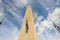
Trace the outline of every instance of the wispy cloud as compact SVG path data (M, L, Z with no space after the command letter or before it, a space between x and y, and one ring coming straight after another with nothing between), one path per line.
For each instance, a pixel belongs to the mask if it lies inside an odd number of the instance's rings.
M50 12L47 18L51 17L49 18L51 18L53 22L57 23L59 21L60 23L59 19L60 21L60 8L56 8L51 14Z
M0 4L1 2L3 0L0 0Z
M59 23L60 23L60 8L57 8L52 11L53 12L48 14L47 19L44 19L43 21L41 21L44 17L43 16L38 16L38 13L33 14L34 15L34 19L35 19L35 27L38 27L38 32L37 32L38 40L42 39L41 40L57 40L57 39L60 40L59 38L60 37L60 34L57 32L57 30L53 27L53 24L52 21L50 21L50 18L53 20L53 22L55 22L57 25L60 26ZM0 40L17 40L18 39L18 31L19 31L18 28L15 26L14 23L8 20L7 20L7 18L4 17L4 23L0 26ZM15 8L17 8L14 5L16 5L17 7L19 7L19 8L24 8L26 5L30 4L32 0L13 0L13 4L7 1L7 2L9 5L3 4L4 6L14 16L14 18L18 20L19 24L22 21L23 18L22 17L21 15L18 15L18 13L17 13L18 11L20 11L20 10L17 10ZM55 5L56 3L53 0L40 0L38 1L44 8L47 8L48 12L51 7L55 7ZM4 12L0 11L2 13L0 15L1 16L1 19L3 17L4 14L2 14ZM11 6L12 8L9 7ZM17 12L14 11L17 11ZM9 6L9 5L11 5ZM6 15L8 15L6 14ZM49 18L50 17L50 18ZM54 36L53 36L54 35Z
M17 18L20 23L22 20L22 16L20 12L20 15L12 10L16 8L14 8L12 9L8 7L8 9L7 10L13 15L16 20Z
M37 35L39 40L41 39L42 40L57 40L57 39L60 40L60 39L57 38L59 38L59 34L55 28L54 27L52 22L55 22L59 27L60 25L59 26L60 20L60 15L59 17L60 13L60 8L56 8L55 10L54 8L54 12L53 10L51 14L50 11L48 15L46 20L45 18L44 21L37 22L39 21L37 20L38 17L37 16L36 14L36 24L35 24L37 28L38 26L38 31ZM42 18L39 20L42 20L43 16ZM39 19L41 17L40 15ZM51 17L52 21L50 19ZM54 35L55 36L52 35L53 33ZM52 33L52 31L53 31L53 32ZM55 31L55 32L54 33L54 31ZM51 33L50 34L50 32L51 32ZM49 36L49 37L48 38L48 36ZM55 38L55 39L54 39L54 38Z
M32 2L32 0L14 0L14 4L18 7L21 7L22 8L26 6Z
M13 28L9 30L9 29L4 26L6 25L0 27L0 40L17 40L18 38L18 34L17 36L18 32L17 28L13 27Z
M15 5L10 2L10 1L7 1L5 0L6 3L8 3L9 5L4 4L4 2L3 2L4 7L6 8L4 10L5 11L4 14L5 14L5 16L7 16L7 19L13 19L13 20L9 20L14 23L13 24L15 24L16 26L18 26L19 29L20 29L20 25L21 25L23 19L22 13L20 13L21 11L20 9L18 9L18 7L14 6ZM12 18L10 16L12 16ZM9 15L9 18L8 15ZM15 19L15 22L14 22ZM7 12L9 12L7 13ZM6 11L7 10L7 11ZM11 15L10 14L11 14ZM18 23L18 24L17 24Z
M2 21L4 17L3 9L1 5L0 6L0 21Z
M2 6L0 6L0 21L3 20L4 20L2 24L0 26L0 40L18 40L18 28L13 24L15 23L10 22L12 21L6 20L8 19L4 16L7 15L7 14L4 15ZM15 13L10 10L9 10L12 14L13 16L18 18L18 14ZM9 8L9 7L8 6L8 8ZM16 17L16 15L17 15L17 16ZM20 17L20 16L19 15L19 17Z
M50 8L50 9L56 6L56 2L53 0L38 0L38 1L40 4L41 5L45 8Z
M16 28L14 24L6 19L5 19L4 23L1 25L0 26L0 40L18 40L18 30L17 26Z

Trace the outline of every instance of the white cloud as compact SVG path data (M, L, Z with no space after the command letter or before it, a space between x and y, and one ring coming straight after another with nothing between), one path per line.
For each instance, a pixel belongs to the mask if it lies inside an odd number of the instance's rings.
M38 1L40 4L41 5L45 8L50 8L51 10L51 8L56 6L56 4L54 0L38 0Z
M43 18L43 16L38 16L38 13L34 13L33 15L35 20L36 18L36 21L41 21Z
M60 4L60 0L57 0L56 3L58 7Z
M17 36L18 32L17 28L13 27L11 27L13 28L9 30L7 27L1 26L0 29L0 33L1 37L0 35L0 40L17 40L18 38L18 34Z
M14 24L7 20L6 18L3 24L0 26L0 40L18 40L18 30L17 27L16 28ZM8 25L8 24L10 24ZM11 25L9 26L9 25Z
M8 19L4 17L4 14L2 9L1 9L0 10L0 22L3 18L5 20L3 22L1 26L0 24L0 40L18 40L18 28L13 24L15 23L10 22L12 21L6 20ZM22 16L20 16L11 9L6 5L4 3L4 6L8 8L6 9L10 12L11 12L12 15L17 19L18 19L19 23L22 21ZM1 7L0 5L0 9ZM7 15L6 13L5 15Z
M51 14L50 11L47 17L48 18L41 22L38 22L37 18L39 17L36 18L36 22L35 26L38 27L38 31L37 35L39 38L37 39L46 40L60 40L59 38L60 36L58 35L60 35L57 31L54 35L56 36L51 35L54 34L52 33L54 32L50 33L46 30L49 29L49 30L56 29L54 27L52 22L55 22L59 27L60 25L59 26L60 23L60 8L56 8L55 10L54 8L54 12L53 10ZM50 19L51 17L52 21ZM45 32L45 34L42 33ZM55 31L57 30L53 30ZM41 36L42 34L43 36ZM44 35L45 35L46 36L44 36Z
M3 0L0 0L0 4L1 2Z
M50 12L47 18L49 18L49 16L52 20L53 21L56 23L60 20L60 8L56 8L51 14Z
M39 26L39 22L43 19L43 16L38 16L38 13L35 13L33 14L35 21L36 19L35 23L36 21L35 26L35 27Z
M33 16L35 20L38 16L38 13L34 13Z
M32 0L14 0L14 2L17 7L21 7L22 8L26 6L31 3Z
M38 36L41 35L46 28L50 28L52 25L52 24L49 20L45 20L38 25L39 31L38 29L39 32L37 34Z
M48 30L43 31L46 33L44 34L39 35L40 38L37 39L41 40L39 39L44 40L60 40L59 36L60 38L60 34L58 33L54 34L56 35L51 35L51 34L46 31Z
M3 19L4 15L0 10L0 21Z
M3 9L0 4L0 22L4 19L4 15L2 9Z
M22 17L21 12L19 16L19 14L14 12L13 9L15 8L12 9L8 7L8 9L7 10L13 15L16 20L17 18L20 23L22 21Z
M38 35L44 31L41 31L45 28L41 27L42 24L40 23L43 18L43 16L38 16L38 13L35 13L34 16L35 22L36 20L35 27L38 27L38 31L40 31L36 34ZM41 25L40 26L40 24L41 24Z
M4 6L6 6L6 10L8 10L14 17L19 18L21 15L18 15L18 13L15 12L15 11L19 11L19 10L16 10L16 8L10 3L9 4L13 7L11 8L7 5L4 4ZM15 10L15 11L14 11Z
M41 21L43 18L43 16L38 16L37 19L37 21Z
M14 12L16 11L20 11L15 9L17 8L15 7L10 3L12 7L11 9L8 5L3 4L5 5L3 6L6 6L6 11L7 9L10 13L11 14L12 14L14 19L19 19L17 20L20 24L21 23L23 19L21 14L21 12L19 16L18 12ZM6 15L6 14L5 13L5 15Z
M38 31L37 35L43 34L42 33L45 29L45 27L49 28L53 25L50 24L52 24L50 20L45 19L45 20L41 22L41 21L43 18L43 16L38 16L38 14L36 12L34 17L36 21L35 26L36 27L38 27Z

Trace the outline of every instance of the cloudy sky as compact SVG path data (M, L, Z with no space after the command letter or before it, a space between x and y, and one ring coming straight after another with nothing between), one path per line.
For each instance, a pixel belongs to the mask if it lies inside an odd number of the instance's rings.
M34 19L35 26L36 30L37 36L38 39L36 40L60 40L60 33L54 28L53 23L54 21L60 28L60 23L59 25L60 21L60 0L0 0L0 23L2 20L2 24L0 26L0 40L18 40L18 35L20 31L22 22L24 17L27 5L31 5ZM50 19L51 17L52 21Z

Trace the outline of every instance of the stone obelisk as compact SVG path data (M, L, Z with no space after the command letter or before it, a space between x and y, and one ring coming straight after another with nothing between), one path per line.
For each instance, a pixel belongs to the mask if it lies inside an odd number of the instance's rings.
M35 28L33 17L32 12L31 6L29 4L26 9L26 11L23 22L22 27L20 31L19 37L18 40L37 40L37 38Z

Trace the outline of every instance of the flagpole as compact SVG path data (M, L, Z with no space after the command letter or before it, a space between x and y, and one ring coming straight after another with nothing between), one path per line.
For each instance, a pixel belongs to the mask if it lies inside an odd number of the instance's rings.
M36 33L35 35L36 31L35 33L35 27L33 18L31 6L29 6L31 5L27 6L25 15L22 27L21 31L21 35L20 35L18 40L37 40ZM26 18L27 18L27 19L26 20Z
M53 21L49 16L50 20L51 21L52 21L54 26L60 34L60 29Z

